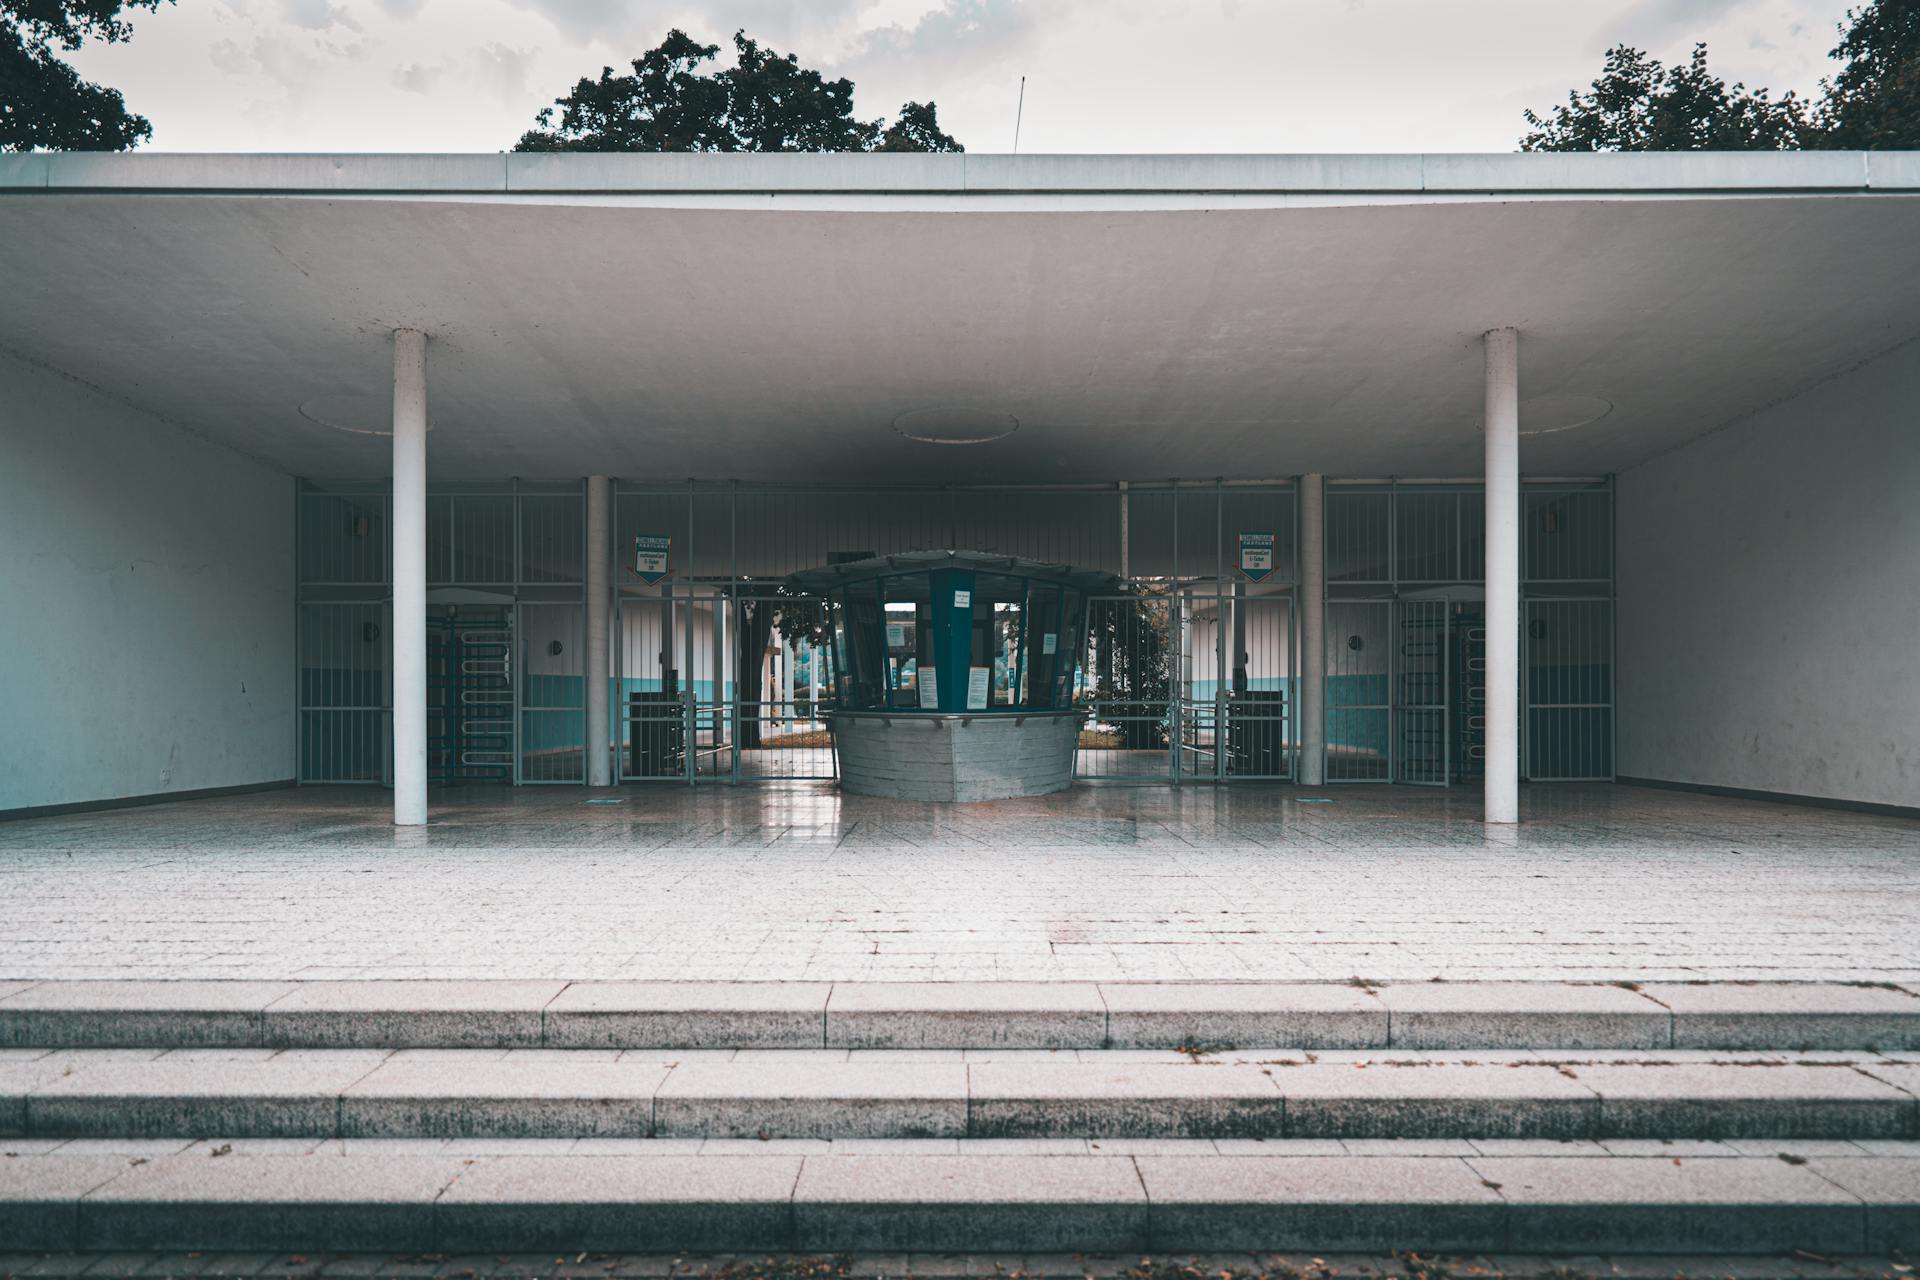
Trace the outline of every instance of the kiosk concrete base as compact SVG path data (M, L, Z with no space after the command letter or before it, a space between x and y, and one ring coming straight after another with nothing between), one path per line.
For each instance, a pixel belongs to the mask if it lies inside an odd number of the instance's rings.
M855 794L945 802L984 801L1065 791L1072 783L1074 754L1083 713L1076 710L1064 712L937 714L835 713L832 724L841 788Z

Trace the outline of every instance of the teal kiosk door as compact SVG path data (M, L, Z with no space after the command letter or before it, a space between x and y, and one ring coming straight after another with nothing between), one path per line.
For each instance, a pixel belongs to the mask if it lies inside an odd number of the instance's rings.
M972 621L976 576L972 570L942 569L931 572L931 623L939 710L943 712L966 712L972 651Z

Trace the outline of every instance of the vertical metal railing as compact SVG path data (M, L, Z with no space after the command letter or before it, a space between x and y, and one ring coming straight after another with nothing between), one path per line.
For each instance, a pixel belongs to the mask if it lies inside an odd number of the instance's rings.
M1325 776L1329 782L1388 782L1394 777L1391 688L1393 676L1392 601L1335 599L1326 602L1325 665L1327 715Z
M636 531L675 536L677 688L682 778L821 775L804 753L831 747L796 743L758 770L740 752L736 597L838 553L902 551L951 544L1144 575L1129 594L1087 604L1126 676L1099 689L1099 636L1075 688L1093 716L1081 745L1081 776L1137 779L1270 777L1264 747L1236 745L1236 727L1278 721L1286 744L1299 740L1292 716L1301 661L1277 675L1278 712L1239 694L1239 652L1226 652L1238 618L1273 611L1291 635L1299 620L1288 605L1231 594L1236 535L1253 530L1286 535L1275 562L1296 562L1293 486L1212 481L1098 486L941 487L936 491L683 484L618 488L616 546L624 551ZM1325 509L1332 601L1325 655L1303 655L1339 686L1327 699L1332 780L1377 780L1383 755L1387 777L1428 778L1432 761L1415 750L1423 704L1397 682L1390 637L1384 665L1371 648L1335 650L1352 635L1333 624L1343 609L1391 613L1409 586L1423 594L1461 584L1471 605L1481 572L1482 495L1473 483L1334 483ZM1613 506L1605 483L1526 484L1523 765L1534 779L1610 777L1613 771ZM381 630L391 555L384 488L302 484L296 488L296 732L302 781L384 781L388 748L385 638L374 644L320 635L329 616L350 638L355 617ZM429 584L489 592L523 609L578 608L584 579L584 502L578 486L514 484L437 487L429 497ZM517 773L527 782L584 780L555 740L584 725L584 683L568 684L559 705L552 681L514 678ZM805 738L817 723L803 676L820 658L783 649L771 655L773 696L752 710L773 738ZM622 777L636 776L631 725L662 713L629 705L640 674L621 635L633 615L622 604L616 714ZM1449 690L1446 776L1468 776L1460 708ZM368 675L354 646L383 653L378 671ZM1449 646L1450 684L1460 681L1458 634ZM793 668L792 698L777 673ZM1375 729L1385 708L1384 751ZM628 600L639 584L620 575Z
M1615 774L1611 730L1613 711L1613 602L1602 598L1538 598L1526 600L1523 612L1523 673L1526 714L1526 777L1537 781L1608 780Z
M1446 599L1405 599L1398 601L1396 626L1395 719L1397 781L1421 785L1445 785L1450 779L1451 748L1448 704L1450 687L1451 609Z

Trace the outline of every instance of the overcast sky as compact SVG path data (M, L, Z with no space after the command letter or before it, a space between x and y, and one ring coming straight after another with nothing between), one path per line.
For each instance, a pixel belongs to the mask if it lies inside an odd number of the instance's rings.
M1849 0L719 0L703 5L666 0L181 0L153 14L136 12L130 45L89 48L74 58L84 75L118 87L154 125L151 150L497 151L509 148L541 107L605 65L622 66L678 25L700 40L725 45L736 26L821 70L854 79L860 116L892 115L906 99L935 99L944 125L971 151L1012 150L1019 77L1028 77L1020 151L1510 151L1523 129L1522 108L1544 109L1595 76L1605 47L1627 41L1671 62L1705 38L1717 74L1779 91L1815 88Z

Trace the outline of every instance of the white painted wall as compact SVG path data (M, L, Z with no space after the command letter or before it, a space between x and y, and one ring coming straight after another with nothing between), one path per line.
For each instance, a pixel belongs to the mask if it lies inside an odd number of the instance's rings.
M1910 345L1618 477L1618 772L1626 776L1908 806L1920 805L1920 343Z
M0 810L276 781L294 777L293 533L292 479L46 370L0 355Z

